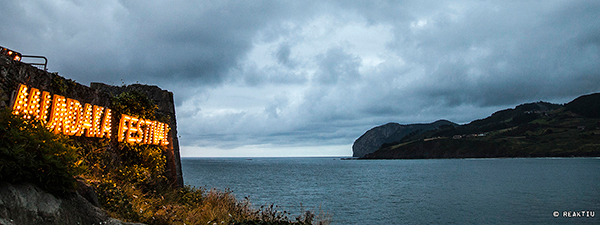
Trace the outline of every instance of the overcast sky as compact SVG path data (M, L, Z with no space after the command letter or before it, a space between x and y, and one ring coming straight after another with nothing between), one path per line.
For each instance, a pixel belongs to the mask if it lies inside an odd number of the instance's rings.
M93 81L116 85L137 83L157 85L174 93L182 156L351 156L351 144L368 129L390 122L407 123L427 123L444 118L461 124L488 116L495 111L534 101L565 103L578 96L600 91L600 1L553 0L535 1L322 1L283 1L115 0L19 0L0 2L0 45L25 54L43 55L49 58L48 70L86 85Z

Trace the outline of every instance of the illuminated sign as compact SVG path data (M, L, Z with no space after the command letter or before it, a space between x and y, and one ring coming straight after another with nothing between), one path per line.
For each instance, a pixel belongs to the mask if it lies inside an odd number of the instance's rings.
M12 109L12 113L16 115L21 115L26 119L33 119L41 121L47 129L56 134L61 134L71 136L79 136L103 138L111 138L112 126L112 113L110 108L89 104L87 103L83 104L77 100L54 94L51 96L49 92L40 90L35 88L28 88L26 85L20 84ZM169 125L161 122L141 119L130 115L122 114L118 130L118 141L123 142L140 144L159 145L165 146L169 144L168 139Z

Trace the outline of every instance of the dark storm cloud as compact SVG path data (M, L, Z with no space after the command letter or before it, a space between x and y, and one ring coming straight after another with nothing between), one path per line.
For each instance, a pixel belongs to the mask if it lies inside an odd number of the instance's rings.
M181 5L176 8L180 10L168 10L180 2L165 3L155 6L138 7L147 3L126 6L130 15L137 20L137 27L133 27L143 41L134 44L134 52L140 57L133 57L133 69L139 69L148 68L157 70L150 70L148 75L164 78L174 78L182 80L196 80L207 83L221 83L228 69L236 65L239 60L251 47L251 37L256 30L265 23L259 16L250 14L258 11L256 5L240 5L230 8L218 5L204 9L202 4ZM268 9L264 13L269 14Z
M126 82L144 81L159 82L178 80L184 83L191 81L199 85L218 84L226 80L228 71L239 63L251 48L253 39L259 30L297 13L277 2L257 1L217 1L213 2L193 1L140 1L56 2L10 1L2 5L3 12L9 19L2 22L4 28L8 28L17 33L11 36L3 31L3 39L13 43L15 49L49 56L52 68L84 82L95 80L118 82L122 79Z
M280 45L276 53L276 57L278 62L281 64L288 66L290 63L290 56L291 50L289 45L285 43L281 45Z
M600 91L600 1L241 1L45 1L23 0L0 2L1 21L0 45L28 54L46 55L49 59L49 69L84 84L95 81L118 85L138 82L158 85L175 93L182 145L217 146L225 148L267 143L285 145L350 143L367 129L391 121L403 123L430 122L441 118L464 122L483 117L497 110L527 102L541 100L562 103L581 95Z
M317 79L320 84L330 85L337 84L340 79L342 79L346 81L357 82L360 77L358 70L360 63L360 58L349 54L345 53L343 49L339 48L334 48L329 50L323 55L318 57L319 65L317 75Z
M426 70L419 82L412 89L413 93L434 99L442 98L451 106L463 104L496 105L508 105L541 98L552 98L570 96L575 92L584 93L598 91L598 86L587 83L589 80L596 84L600 79L597 73L599 67L598 60L598 43L593 41L583 42L578 40L595 40L600 26L598 2L576 2L551 1L547 4L514 2L492 2L488 1L454 6L450 3L443 3L422 14L411 14L412 22L400 21L395 23L395 41L390 45L410 63L422 66Z

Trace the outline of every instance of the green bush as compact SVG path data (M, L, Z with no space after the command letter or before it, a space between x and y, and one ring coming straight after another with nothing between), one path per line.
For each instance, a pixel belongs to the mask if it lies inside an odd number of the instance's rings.
M156 120L157 118L156 112L158 108L153 101L149 99L146 95L139 91L133 90L134 91L124 92L111 98L111 107L110 107L119 118L121 114L126 114L131 116L135 116L140 118L152 120Z
M74 190L76 184L74 176L81 174L84 171L78 158L78 152L76 148L69 144L70 140L68 137L51 133L37 121L25 121L19 116L13 115L9 110L5 109L0 112L0 181L12 183L20 183L27 182L32 183L54 194L63 194Z

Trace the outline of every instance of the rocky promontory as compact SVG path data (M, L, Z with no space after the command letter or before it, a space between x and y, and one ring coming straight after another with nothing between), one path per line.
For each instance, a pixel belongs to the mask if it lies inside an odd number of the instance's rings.
M390 123L375 127L366 132L354 142L352 147L353 153L353 157L361 157L374 152L381 148L382 145L386 143L392 143L401 141L406 136L410 134L412 135L439 128L443 126L453 127L458 125L454 123L446 120L439 120L435 122L427 124L412 124L404 125L396 123Z

